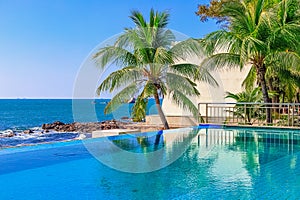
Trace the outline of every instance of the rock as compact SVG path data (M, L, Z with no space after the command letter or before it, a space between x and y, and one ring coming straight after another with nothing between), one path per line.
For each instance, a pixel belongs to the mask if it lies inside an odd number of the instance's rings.
M42 129L49 129L50 125L48 124L43 124L42 127Z
M125 127L124 124L115 120L108 120L100 122L81 123L77 122L66 124L62 122L58 121L54 122L50 124L43 124L42 127L45 131L50 130L54 130L58 132L72 132L87 133L91 133L91 132L96 130L100 130L117 129L121 127Z
M42 129L59 129L56 127L64 125L64 123L59 121L56 121L50 124L44 124L42 125Z
M13 133L11 133L6 136L8 137L14 137L16 135Z
M28 134L35 133L31 130L30 129L23 131L24 134Z
M65 125L65 123L58 121L53 122L54 125Z

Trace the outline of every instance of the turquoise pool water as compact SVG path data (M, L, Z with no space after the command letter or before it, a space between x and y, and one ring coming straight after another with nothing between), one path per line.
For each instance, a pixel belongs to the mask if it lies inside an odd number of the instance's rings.
M106 138L93 139L86 141L77 141L0 150L0 199L300 199L300 132L288 130L256 129L213 128L181 129L174 131L165 131L159 138L156 133L148 133L108 138L111 143L128 152L146 156L149 152L162 151L161 157L157 157L157 161L162 162L180 152L179 158L164 168L148 173L126 173L111 168L101 163L95 154L91 152L91 147L99 148ZM141 167L146 163L140 163Z

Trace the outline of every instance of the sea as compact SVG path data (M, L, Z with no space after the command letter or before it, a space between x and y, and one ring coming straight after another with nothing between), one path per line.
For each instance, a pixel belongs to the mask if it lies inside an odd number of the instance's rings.
M52 123L56 121L60 121L64 123L71 123L76 121L83 122L92 122L110 120L114 119L121 120L130 118L133 104L125 103L112 113L110 114L104 114L104 109L110 100L111 99L75 99L77 100L69 99L0 99L0 147L7 147L33 144L37 143L57 141L75 139L79 137L79 133L55 133L57 132L42 133L41 126L46 123ZM150 98L147 109L147 114L157 114L154 100ZM30 129L35 132L31 134L23 134L23 131ZM10 133L14 133L15 137L2 137Z

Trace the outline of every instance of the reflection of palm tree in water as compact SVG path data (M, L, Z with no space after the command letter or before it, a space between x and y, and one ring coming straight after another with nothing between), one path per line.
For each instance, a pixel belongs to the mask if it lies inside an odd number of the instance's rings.
M141 146L143 152L149 152L152 145L153 143L153 151L159 150L160 144L162 148L164 146L164 142L165 141L161 140L163 132L161 129L160 132L159 130L155 136L147 137L143 136L141 137L137 137L137 141ZM154 142L151 142L151 139L155 137ZM161 143L159 142L162 141Z
M162 130L158 131L158 132L155 139L154 146L154 151L158 149L160 140L161 136L162 138L163 131ZM162 146L164 146L164 142L162 139Z
M150 136L144 136L144 135L129 137L131 138L112 140L112 141L115 145L122 149L127 151L131 151L136 152L136 151L140 152L145 153L158 150L159 149L164 146L164 140L162 138L163 131L161 130L157 132L157 133Z
M289 156L295 153L300 151L300 147L298 145L294 145L292 141L292 136L293 132L281 133L279 138L277 132L265 134L260 131L254 131L250 132L239 130L236 135L235 140L230 149L237 151L244 152L243 154L242 161L245 165L245 167L249 172L252 176L253 180L256 180L256 176L259 176L259 172L261 172L256 169L263 168L258 166L266 166L273 162L286 156ZM293 159L292 155L289 159ZM267 170L269 168L264 168Z

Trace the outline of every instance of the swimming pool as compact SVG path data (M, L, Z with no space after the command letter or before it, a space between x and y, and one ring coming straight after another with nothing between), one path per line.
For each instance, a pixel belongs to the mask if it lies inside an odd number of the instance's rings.
M84 141L76 141L7 149L0 151L0 199L300 199L300 193L300 132L288 130L204 127L164 131L159 137L156 132L106 138L91 139ZM167 159L171 161L174 153L178 157L164 167L148 173L130 173L119 171L100 162L94 150L99 148L110 152L100 154L109 156L118 152L111 152L102 145L106 139L124 151L146 156L149 152L162 151L161 156L156 159L163 167ZM152 163L140 163L141 168Z

